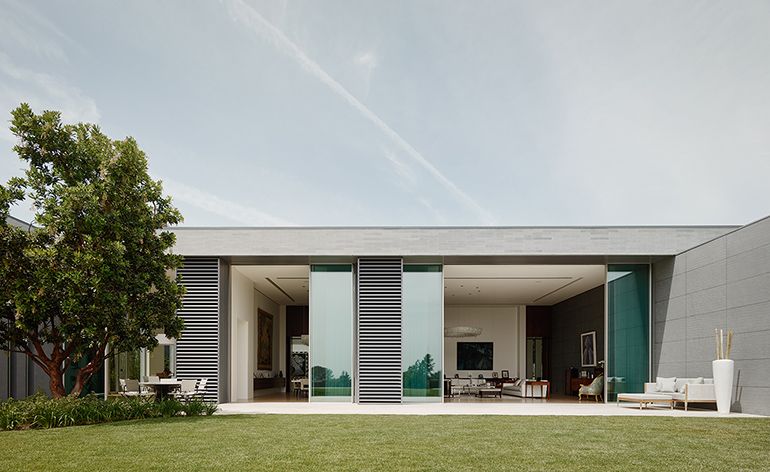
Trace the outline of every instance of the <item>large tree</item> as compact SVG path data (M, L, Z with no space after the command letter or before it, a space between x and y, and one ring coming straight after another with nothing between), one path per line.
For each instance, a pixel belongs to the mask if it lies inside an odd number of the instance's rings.
M24 177L12 178L0 191L0 340L9 350L24 353L50 377L50 389L53 396L79 395L87 381L111 356L143 347L151 348L157 345L156 334L162 332L171 337L179 337L183 321L175 314L181 304L182 290L173 278L174 271L181 263L181 258L171 252L175 239L174 234L163 229L182 221L180 213L163 193L161 183L149 177L146 157L133 138L113 141L92 124L63 124L59 113L50 110L36 115L27 104L23 104L12 112L12 131L19 140L13 150L26 165ZM27 199L33 204L35 227L24 230L5 222L12 206ZM64 372L75 368L75 382L68 393L63 381Z

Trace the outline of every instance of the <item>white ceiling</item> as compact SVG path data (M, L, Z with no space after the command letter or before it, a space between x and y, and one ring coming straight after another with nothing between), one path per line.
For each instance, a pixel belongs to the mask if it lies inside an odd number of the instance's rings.
M603 284L605 280L605 266L601 265L446 265L444 269L445 301L446 305L472 305L479 304L502 305L508 304L549 305L555 304Z
M445 301L446 305L474 305L478 304L497 305L523 304L532 305L552 305L605 283L605 266L601 265L445 265L444 269ZM256 289L277 303L284 305L305 305L309 303L309 267L301 265L264 266L255 265L251 266L233 266L234 269L254 282Z
M302 265L296 266L263 266L255 265L253 266L233 266L234 270L242 274L254 282L256 289L279 305L307 305L309 301L309 266Z

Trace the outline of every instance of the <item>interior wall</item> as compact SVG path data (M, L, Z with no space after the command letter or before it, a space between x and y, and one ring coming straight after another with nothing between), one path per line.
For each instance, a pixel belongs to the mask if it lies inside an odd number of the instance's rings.
M597 361L604 360L604 346L605 342L604 315L605 308L604 285L602 285L552 306L551 311L551 367L552 377L550 381L554 393L565 394L565 386L567 370L571 367L581 368L581 359L580 336L582 332L596 331L596 355Z
M253 282L236 270L231 270L231 276L232 298L231 297L232 311L231 336L232 345L231 350L231 397L233 401L244 400L249 400L253 398L253 385L252 381L255 361L255 334L256 324Z
M521 377L523 364L520 360L520 356L524 351L524 337L525 315L524 308L516 305L504 306L478 305L469 305L465 306L445 306L444 327L465 326L479 327L483 330L480 336L469 338L444 338L444 363L445 375L452 377L457 373L461 377L466 377L470 374L475 377L482 373L485 377L491 377L493 371L501 375L501 370L509 370L511 377ZM457 342L493 342L493 369L489 371L457 371Z

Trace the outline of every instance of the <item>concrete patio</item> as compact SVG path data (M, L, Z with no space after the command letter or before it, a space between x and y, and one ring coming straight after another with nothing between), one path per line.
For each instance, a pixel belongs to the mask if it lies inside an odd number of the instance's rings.
M721 417L740 418L761 417L757 415L734 413L722 416L713 410L690 409L688 412L681 408L673 409L666 407L651 407L640 410L638 404L626 403L617 404L613 403L550 403L544 402L522 403L435 403L388 405L366 405L349 403L264 402L220 404L218 414L226 415L243 414L345 414L380 415L490 415L537 416L650 416L714 418Z

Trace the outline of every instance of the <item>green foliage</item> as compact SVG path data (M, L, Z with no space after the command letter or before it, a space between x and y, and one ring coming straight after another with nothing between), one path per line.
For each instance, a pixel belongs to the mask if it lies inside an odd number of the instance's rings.
M42 394L38 394L27 399L18 401L13 399L0 403L0 430L43 428L52 428L128 420L163 417L212 415L217 409L217 405L199 400L183 403L176 399L170 398L157 402L152 399L136 398L117 398L105 400L92 394L81 398L69 397L51 399Z
M181 263L181 258L171 252L176 238L166 228L183 220L169 197L163 195L161 182L153 180L148 174L146 157L133 138L113 141L92 124L65 125L57 112L34 113L25 103L14 110L11 129L18 139L14 150L27 166L24 177L13 178L0 188L0 281L0 342L28 355L50 376L53 396L65 395L60 376L67 368L83 359L87 360L77 371L73 394L78 394L93 373L101 367L109 344L112 355L158 344L154 335L159 331L176 338L182 331L182 320L175 315L181 304L182 290L170 275ZM11 207L26 198L33 203L36 229L28 232L5 223Z

